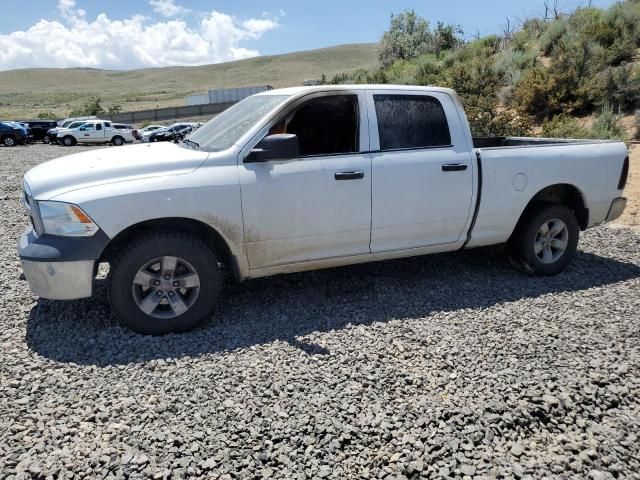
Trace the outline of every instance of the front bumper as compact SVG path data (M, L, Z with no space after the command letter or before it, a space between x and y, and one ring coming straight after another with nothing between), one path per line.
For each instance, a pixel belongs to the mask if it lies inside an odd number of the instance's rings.
M30 225L23 233L18 241L18 249L23 271L33 294L43 298L55 300L70 300L91 297L92 291L95 264L110 239L101 230L91 237L61 237L48 235L37 236Z
M21 259L22 268L32 293L40 297L55 300L71 300L89 297L92 295L93 273L95 261L55 262L35 262Z
M610 222L620 217L625 209L626 208L627 200L624 196L613 200L606 218L605 222Z

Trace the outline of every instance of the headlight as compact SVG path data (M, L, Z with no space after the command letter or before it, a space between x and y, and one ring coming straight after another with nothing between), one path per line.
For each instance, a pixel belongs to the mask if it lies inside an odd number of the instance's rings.
M43 233L54 235L79 237L84 236L92 236L98 231L98 227L84 211L74 204L52 201L38 201L39 213L43 229Z

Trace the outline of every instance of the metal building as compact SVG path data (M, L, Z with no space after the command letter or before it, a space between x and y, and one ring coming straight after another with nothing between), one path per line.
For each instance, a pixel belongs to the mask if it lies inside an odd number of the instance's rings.
M211 104L237 102L247 97L260 92L273 89L273 87L265 85L266 86L257 86L233 88L225 89L209 90L208 93L191 95L186 98L186 105L189 106L194 105Z

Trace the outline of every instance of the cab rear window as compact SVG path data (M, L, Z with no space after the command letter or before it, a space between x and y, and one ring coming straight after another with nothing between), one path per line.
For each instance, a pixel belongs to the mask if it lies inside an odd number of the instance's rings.
M448 123L442 106L436 98L426 95L388 95L383 94L374 96L380 144L380 149L384 151L391 150L425 148L451 145L451 138Z

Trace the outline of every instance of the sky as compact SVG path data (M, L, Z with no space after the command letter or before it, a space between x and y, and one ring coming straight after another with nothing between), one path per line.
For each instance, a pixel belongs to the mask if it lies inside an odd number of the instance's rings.
M434 24L438 21L460 25L468 36L500 33L509 17L512 24L525 17L544 13L544 0L495 0L488 2L477 0L440 0L407 2L403 0L324 0L318 1L280 0L249 1L243 0L30 0L26 2L4 1L0 18L0 70L34 67L80 67L124 69L217 63L263 55L279 54L349 43L374 42L379 40L383 31L388 27L390 14L411 8ZM559 0L560 9L567 11L586 5L589 0ZM611 0L591 0L592 6L607 7L615 2Z

